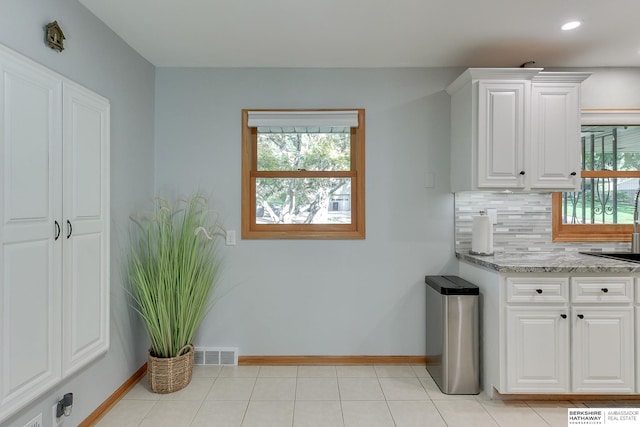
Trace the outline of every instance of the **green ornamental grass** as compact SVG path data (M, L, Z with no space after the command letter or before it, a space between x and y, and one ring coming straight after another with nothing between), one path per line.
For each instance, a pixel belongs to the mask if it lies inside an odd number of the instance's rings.
M140 314L150 338L152 355L161 358L178 356L183 347L192 343L195 334L208 309L213 305L212 296L217 285L220 265L218 250L218 239L221 229L216 216L209 210L207 199L199 194L188 200L178 200L174 204L158 197L152 216L132 218L134 224L131 235L131 248L128 266L128 276L135 310Z

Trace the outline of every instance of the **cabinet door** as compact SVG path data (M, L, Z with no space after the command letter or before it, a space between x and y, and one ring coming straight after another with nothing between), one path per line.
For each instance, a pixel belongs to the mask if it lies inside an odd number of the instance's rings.
M75 84L65 82L63 90L64 198L64 234L63 275L64 279L63 324L63 372L66 376L85 365L107 350L109 342L108 302L109 298L109 104L105 99Z
M634 353L633 314L632 307L602 307L589 306L581 307L572 307L573 341L572 348L573 384L572 391L578 393L632 393L634 389Z
M507 307L506 316L506 361L507 393L565 393L569 391L569 328L568 309L564 307L535 307L529 308Z
M533 83L532 87L531 136L531 161L529 181L531 189L564 189L574 191L579 190L581 182L580 175L580 99L579 95L580 83Z
M478 172L477 187L482 188L521 188L525 186L526 172L524 164L525 155L524 148L528 137L525 132L525 118L528 113L528 99L529 81L480 81L478 83Z
M5 417L60 380L61 376L60 361L61 241L56 223L61 213L60 170L61 136L61 81L27 62L19 60L0 48L0 188L0 425Z

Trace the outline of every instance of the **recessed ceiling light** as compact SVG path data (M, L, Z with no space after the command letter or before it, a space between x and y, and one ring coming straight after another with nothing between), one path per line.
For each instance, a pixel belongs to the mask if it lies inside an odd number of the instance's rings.
M581 21L572 21L565 23L561 28L562 30L567 31L575 29L579 27L582 23Z

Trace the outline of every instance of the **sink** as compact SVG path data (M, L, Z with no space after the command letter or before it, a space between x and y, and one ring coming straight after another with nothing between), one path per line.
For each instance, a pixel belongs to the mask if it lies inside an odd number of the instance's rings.
M640 263L640 253L622 252L579 252L583 254L595 256L625 261Z

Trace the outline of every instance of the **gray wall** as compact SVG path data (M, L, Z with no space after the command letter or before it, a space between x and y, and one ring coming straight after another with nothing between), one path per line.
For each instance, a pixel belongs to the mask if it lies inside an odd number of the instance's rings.
M156 74L156 187L161 194L190 194L199 188L209 193L226 226L239 232L241 225L241 108L340 108L361 107L366 109L366 240L238 240L237 246L223 246L226 259L222 284L226 292L206 319L195 344L205 346L238 346L241 355L423 355L425 345L424 274L451 273L456 267L453 249L453 195L449 193L449 97L443 90L461 71L453 69L310 69L189 69L159 68ZM425 173L435 174L435 188L425 188Z
M146 336L138 323L129 321L129 310L122 292L121 273L121 255L129 214L153 196L153 133L154 67L141 57L75 0L3 0L0 4L0 43L9 47L110 99L111 103L111 216L112 220L111 277L111 348L106 356L73 376L58 387L48 392L3 425L21 427L39 412L43 413L44 427L51 427L51 405L66 392L73 392L75 396L73 414L65 420L65 426L75 426L84 419L133 374L145 361ZM44 45L43 26L56 19L66 34L65 49L61 54Z
M582 108L610 109L640 108L640 67L629 68L601 68L583 69L593 74L582 84Z

